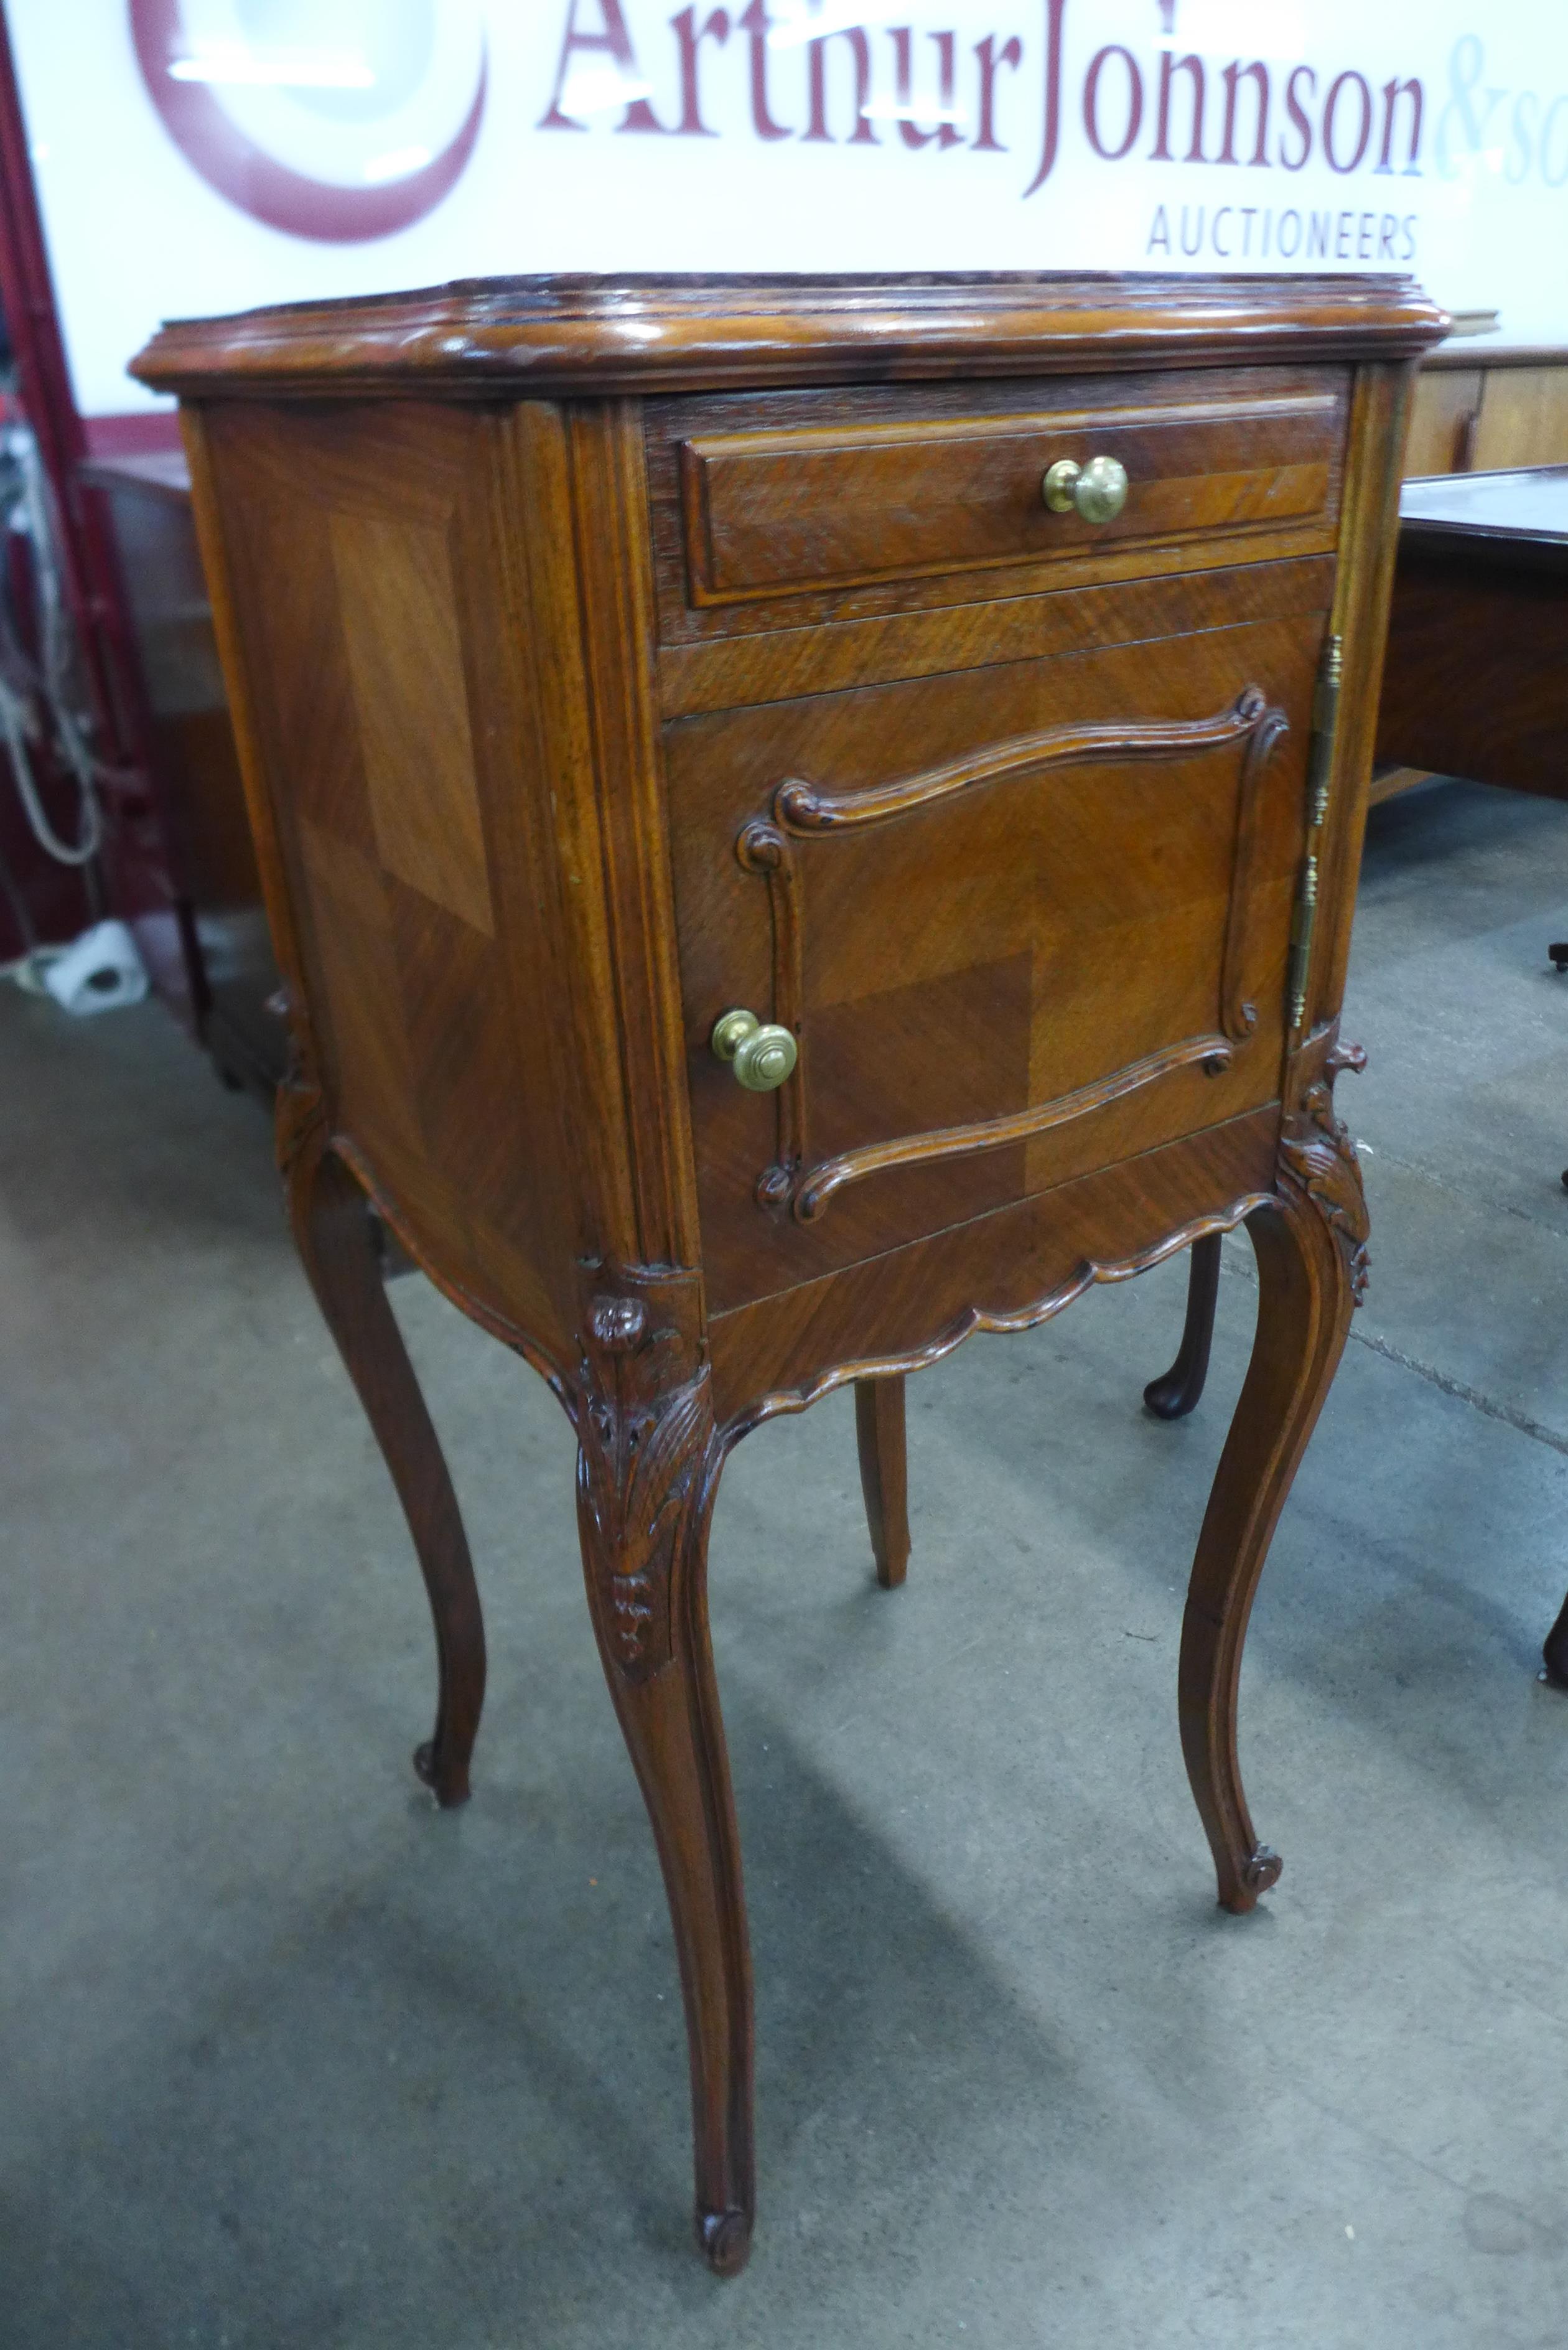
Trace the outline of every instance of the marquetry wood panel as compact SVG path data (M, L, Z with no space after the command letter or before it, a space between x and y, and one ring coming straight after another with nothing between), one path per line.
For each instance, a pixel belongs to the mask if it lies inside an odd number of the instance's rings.
M1258 421L1206 370L893 390L880 388L745 394L648 403L649 465L661 644L930 608L1253 559L1328 552L1334 545L1347 415L1348 377L1343 369L1259 368L1248 377ZM1135 480L1125 515L1109 528L1049 514L1041 496L1042 473L1054 456L1092 456L1103 444L1127 463Z
M524 806L536 792L535 756L515 641L525 625L497 545L498 423L484 416L395 407L369 415L218 411L208 428L216 483L245 479L226 516L237 613L255 684L265 757L335 1128L344 1135L390 1209L433 1236L442 1273L504 1316L557 1331L571 1305L566 1253L543 1238L566 1216L561 1074L540 1003L548 988L548 924L540 923L539 874L520 875L515 850Z
M665 735L703 1248L716 1311L787 1287L1277 1097L1280 1081L1288 935L1304 829L1304 764L1314 677L1326 616L1322 610L1295 619L802 701L674 723ZM846 1185L807 1222L790 1203L758 1205L758 1180L779 1159L782 1096L746 1095L710 1051L713 1021L735 1004L795 1024L779 993L774 883L739 853L745 829L774 808L781 783L796 776L836 796L928 769L1050 724L1210 719L1255 685L1291 727L1260 773L1235 933L1239 994L1256 1007L1255 1025L1218 1074L1183 1065L1031 1137L934 1165L886 1168ZM797 918L804 1172L846 1153L1054 1104L1220 1026L1245 760L1234 743L1177 758L1011 773L865 828L790 843Z
M330 516L328 535L372 827L384 868L487 937L493 932L447 527L342 513Z

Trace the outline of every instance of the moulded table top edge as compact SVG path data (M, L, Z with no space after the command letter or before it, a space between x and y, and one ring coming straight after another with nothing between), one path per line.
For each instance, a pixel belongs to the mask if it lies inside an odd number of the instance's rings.
M1470 336L1453 334L1428 354L1423 364L1428 372L1465 372L1557 366L1568 368L1568 342L1552 344L1511 343L1496 340L1485 333Z
M207 397L364 395L491 399L578 390L598 393L1016 372L1067 361L1105 372L1137 360L1242 365L1268 357L1410 358L1431 347L1447 328L1447 317L1407 276L1295 277L1020 275L962 276L587 278L540 277L472 282L348 302L298 304L163 326L130 371L155 390Z

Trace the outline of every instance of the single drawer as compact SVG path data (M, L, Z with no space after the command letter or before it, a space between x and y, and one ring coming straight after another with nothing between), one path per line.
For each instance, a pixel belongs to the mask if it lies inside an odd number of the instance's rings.
M680 444L680 494L689 598L698 609L943 574L1058 564L1104 549L1148 549L1151 569L1165 567L1160 556L1206 536L1258 537L1334 521L1346 419L1343 381L1323 379L1284 390L1252 386L1179 400L1128 397L1126 386L1018 413L699 433ZM1096 459L1124 496L1118 511L1096 514L1087 494L1054 511L1044 495L1046 473L1058 464L1087 469Z

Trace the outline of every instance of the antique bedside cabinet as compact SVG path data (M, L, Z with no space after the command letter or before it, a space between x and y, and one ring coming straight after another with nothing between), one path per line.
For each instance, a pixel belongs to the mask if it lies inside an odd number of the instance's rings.
M1281 1866L1255 1835L1238 1773L1235 1710L1243 1632L1268 1543L1341 1351L1366 1261L1363 1191L1331 1087L1360 1056L1337 1035L1386 608L1409 376L1443 317L1401 280L992 277L499 281L167 327L138 364L143 381L182 396L201 528L295 1045L278 1141L298 1244L405 1504L435 1616L441 1702L418 1766L444 1803L462 1798L483 1685L483 1622L452 1486L377 1275L366 1195L449 1297L539 1369L573 1419L587 1597L609 1687L651 1817L670 1901L690 2035L700 2243L719 2272L744 2262L753 2218L751 1981L737 1835L709 1638L704 1546L722 1463L745 1431L855 1379L867 1496L883 1581L904 1573L903 1377L980 1330L1022 1330L1106 1282L1246 1221L1262 1276L1256 1347L1197 1546L1179 1669L1182 1743L1227 1908L1247 1909Z

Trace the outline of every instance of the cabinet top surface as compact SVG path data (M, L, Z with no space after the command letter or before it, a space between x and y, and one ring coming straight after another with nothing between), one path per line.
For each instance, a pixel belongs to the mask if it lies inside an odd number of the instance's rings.
M1407 277L1009 274L752 276L535 276L472 280L408 293L279 307L163 326L130 369L152 389L197 396L431 395L485 399L1008 374L1147 365L1244 364L1259 359L1417 356L1446 332L1447 316Z

